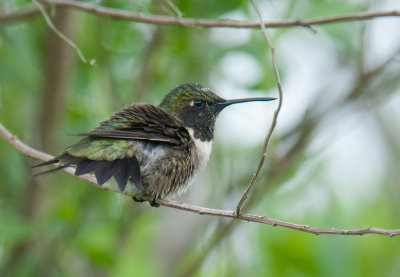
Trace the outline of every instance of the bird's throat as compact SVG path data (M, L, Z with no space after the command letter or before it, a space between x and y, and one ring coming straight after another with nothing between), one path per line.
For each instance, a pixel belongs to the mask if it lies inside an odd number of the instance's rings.
M204 141L199 138L194 137L194 131L192 128L188 128L189 133L195 144L197 154L199 163L199 169L201 169L205 167L209 159L210 154L212 149L212 140L208 141L206 140Z

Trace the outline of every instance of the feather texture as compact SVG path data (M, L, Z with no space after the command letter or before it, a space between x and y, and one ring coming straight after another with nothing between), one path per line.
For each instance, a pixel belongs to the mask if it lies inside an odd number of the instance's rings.
M101 123L99 127L90 132L81 134L91 137L104 138L135 139L153 141L164 142L179 145L186 143L190 140L190 136L181 121L161 108L153 105L145 104L134 104L113 115L110 119Z
M156 106L145 104L134 104L113 115L110 119L99 124L99 126L90 132L81 134L86 136L76 143L66 148L61 155L49 161L42 163L36 166L49 165L55 163L62 163L61 168L72 165L76 166L75 174L77 176L93 172L99 185L102 185L114 176L121 191L125 191L127 185L130 179L138 191L143 190L141 168L141 163L144 168L150 163L159 158L164 151L156 144L163 143L167 145L175 146L184 145L191 141L191 137L187 130L179 120L161 108Z

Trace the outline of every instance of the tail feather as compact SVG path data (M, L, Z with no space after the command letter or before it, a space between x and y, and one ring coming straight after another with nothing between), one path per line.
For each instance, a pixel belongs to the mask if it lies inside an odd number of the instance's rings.
M45 170L45 171L34 174L33 177L37 177L43 175L57 171L67 167L69 167L69 165L63 165L49 170ZM37 166L33 166L36 167L40 165L35 165Z
M126 187L129 177L130 174L129 169L129 164L128 160L130 159L126 159L122 160L119 161L121 161L119 165L115 171L113 175L116 180L118 184L119 189L122 191L124 191Z
M48 161L37 164L31 167L31 168L35 168L43 166L50 165L56 163L60 163L64 165L74 165L78 163L81 159L82 158L76 158L66 153L65 153Z
M128 181L130 177L138 190L142 190L143 188L141 182L140 166L138 161L135 156L131 158L128 158L121 160L120 164L117 168L117 169L114 173L114 177L117 181L119 187L121 191L124 191Z
M93 171L96 167L96 163L98 163L98 161L91 160L87 159L81 159L81 161L79 161L76 168L75 175L77 176L89 173Z
M136 157L132 157L129 162L130 167L129 168L130 176L136 187L140 192L143 189L142 184L141 174L140 170L140 166L139 162Z
M117 168L117 162L119 160L115 160L110 162L106 161L98 161L96 164L96 168L93 170L95 174L97 181L99 185L102 185L107 181L113 176L114 172Z
M48 161L32 166L34 168L58 163L62 164L55 168L34 175L35 177L41 175L53 172L69 166L76 165L75 175L78 176L92 172L94 172L98 184L102 185L112 177L116 179L120 191L125 191L129 179L132 180L138 190L142 190L143 189L141 180L140 165L136 157L122 159L118 159L111 161L102 160L102 161L91 160L86 158L77 158L67 154L63 154Z
M59 161L58 157L54 158L48 161L44 162L31 166L31 168L35 168L48 165L56 163L60 162Z
M48 161L44 162L31 166L31 168L35 168L49 165L57 163L61 162L60 161L60 157L56 157ZM33 175L33 177L35 177L50 173L56 171L57 171L69 166L68 164L64 164L66 165L61 165L56 167L56 168L48 170L43 171Z

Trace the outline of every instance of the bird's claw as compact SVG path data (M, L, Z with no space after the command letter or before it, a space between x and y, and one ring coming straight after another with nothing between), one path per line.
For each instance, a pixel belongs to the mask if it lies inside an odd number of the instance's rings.
M143 202L147 201L149 202L151 207L158 207L160 206L157 202L156 203L157 199L155 196L152 200L146 200L135 197L132 197L132 199L136 202Z
M153 207L159 207L160 205L156 202L157 198L155 197L150 201L149 202L152 208Z
M132 197L132 199L136 202L144 202L147 200L143 200L136 197Z

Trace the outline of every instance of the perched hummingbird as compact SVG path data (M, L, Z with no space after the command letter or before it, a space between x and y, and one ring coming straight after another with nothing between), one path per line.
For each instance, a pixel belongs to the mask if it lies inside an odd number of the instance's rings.
M102 185L113 176L116 180L121 191L129 195L136 201L150 201L152 206L157 206L156 199L171 195L179 195L184 192L193 181L196 175L207 163L211 150L215 123L218 115L224 108L232 104L254 101L271 101L277 98L250 98L230 100L226 100L216 95L213 91L198 84L189 83L178 86L165 96L159 106L147 104L133 104L116 113L108 120L103 122L95 129L87 133L80 134L85 136L81 140L65 149L60 155L49 161L39 164L38 166L60 163L62 168L72 165L76 166L75 176L94 172L98 184ZM128 183L130 187L129 192L125 191Z

